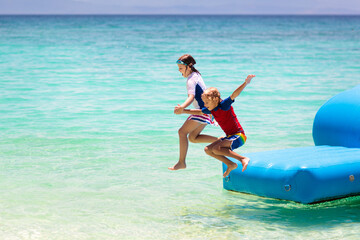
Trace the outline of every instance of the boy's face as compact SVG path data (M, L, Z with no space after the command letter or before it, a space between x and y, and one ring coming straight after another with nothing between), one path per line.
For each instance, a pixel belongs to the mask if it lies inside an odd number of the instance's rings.
M204 106L210 111L211 111L218 106L219 102L219 99L218 98L212 99L208 98L210 97L202 96L202 99L204 103Z

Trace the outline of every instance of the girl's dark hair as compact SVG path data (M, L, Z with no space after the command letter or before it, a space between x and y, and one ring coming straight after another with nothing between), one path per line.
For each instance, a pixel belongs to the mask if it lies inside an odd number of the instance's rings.
M182 56L178 59L180 60L186 64L187 64L186 67L190 67L193 72L196 72L200 74L201 75L200 73L194 66L196 63L195 59L189 54L186 54Z

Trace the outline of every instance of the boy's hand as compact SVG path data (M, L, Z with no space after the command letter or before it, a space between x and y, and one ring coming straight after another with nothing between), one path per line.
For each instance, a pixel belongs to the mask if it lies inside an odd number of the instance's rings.
M184 108L182 107L178 104L175 108L174 110L174 114L181 114L182 113Z
M246 79L245 80L246 83L249 84L251 82L252 78L256 77L254 76L256 75L248 75Z

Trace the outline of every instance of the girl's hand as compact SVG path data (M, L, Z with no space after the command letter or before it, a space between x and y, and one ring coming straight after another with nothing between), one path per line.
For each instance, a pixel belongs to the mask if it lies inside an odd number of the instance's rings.
M254 76L256 75L248 75L246 79L245 80L246 83L249 84L251 82L252 78L256 77Z
M175 108L174 110L174 114L181 114L182 113L184 108L182 107L178 104Z

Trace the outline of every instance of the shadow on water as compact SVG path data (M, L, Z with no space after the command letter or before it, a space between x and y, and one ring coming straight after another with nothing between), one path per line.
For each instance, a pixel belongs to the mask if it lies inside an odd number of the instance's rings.
M226 201L218 206L214 206L210 211L209 205L196 208L188 208L182 215L181 220L186 223L198 224L205 228L220 228L233 229L236 233L239 229L238 227L244 224L261 225L265 228L269 228L293 230L297 231L297 229L305 230L324 230L341 226L342 224L355 223L360 223L360 196L350 197L331 201L308 205L282 200L264 198L246 194L229 192Z
M346 198L309 205L288 201L264 198L252 196L251 199L258 198L257 201L251 201L250 204L246 204L246 200L242 205L233 204L227 205L220 211L234 219L241 219L249 221L259 221L271 224L277 224L290 227L306 227L323 225L327 227L330 227L344 223L360 223L360 196Z

